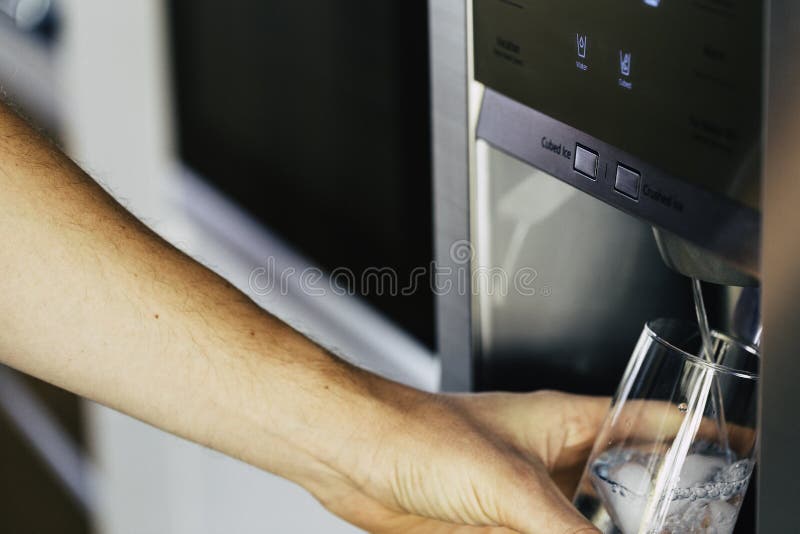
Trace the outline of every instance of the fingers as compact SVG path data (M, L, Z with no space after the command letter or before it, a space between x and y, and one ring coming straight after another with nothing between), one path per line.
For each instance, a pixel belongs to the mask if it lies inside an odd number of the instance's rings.
M360 528L373 534L520 534L505 527L484 527L460 525L398 511L390 508L359 491L350 490L338 494L333 500L329 500L322 503L328 510Z
M463 403L439 402L425 406L424 418L413 417L394 437L391 448L383 447L392 483L386 486L358 485L352 493L325 491L325 503L331 510L369 531L384 534L406 533L477 534L570 534L598 532L572 506L550 477L538 454L520 445L538 433L547 441L556 427L560 431L559 449L564 442L573 445L581 441L591 442L608 404L607 400L576 398L554 395L529 395L484 397L473 412L466 398ZM568 413L569 427L574 429L565 432L564 413ZM381 470L387 466L372 463L372 470ZM494 424L500 418L503 431ZM565 408L565 403L571 403L572 409Z
M608 416L611 403L611 399L607 397L590 397L551 392L545 393L552 398L552 411L560 414L560 420L556 428L562 432L563 437L555 451L551 446L546 463L549 469L558 469L572 466L584 462L595 442L597 436Z
M528 464L526 469L513 481L514 487L509 488L500 496L502 505L500 513L504 518L504 523L523 534L557 534L600 533L595 527L576 510L550 478L543 466Z
M572 395L551 391L541 391L527 394L494 393L468 396L455 396L449 397L471 417L516 449L530 461L542 461L564 495L571 496L585 465L586 460L594 444L597 434L609 412L610 398Z
M507 394L499 393L451 397L472 417L499 436L503 437L519 449L537 455L551 468L564 452L578 457L591 447L597 434L609 412L610 399L603 397L590 397L566 394L550 391L542 391L528 394Z
M482 527L458 525L416 516L407 515L392 518L378 527L369 531L375 534L521 534L517 532L503 527Z
M614 442L626 441L633 442L637 441L643 444L670 444L679 433L689 430L694 431L696 438L719 443L721 429L713 419L703 416L696 429L686 425L687 419L691 414L675 403L665 401L645 400L631 400L613 412L612 427L607 439ZM755 444L756 434L754 429L729 423L725 426L730 447L741 453L748 454Z
M332 513L344 519L350 523L372 534L518 534L517 532L503 527L481 527L456 524L396 510L387 506L375 499L353 488L345 487L328 495L328 499L319 501Z

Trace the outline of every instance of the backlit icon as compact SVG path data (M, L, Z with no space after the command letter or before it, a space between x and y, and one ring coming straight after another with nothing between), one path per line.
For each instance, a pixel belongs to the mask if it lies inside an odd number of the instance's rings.
M623 52L621 49L619 53L620 61L620 71L623 76L630 76L632 56L630 52Z
M576 34L577 44L577 53L580 58L585 59L587 54L588 42L588 37L585 35Z
M644 0L644 3L649 6L654 7L659 7L660 3L661 0Z

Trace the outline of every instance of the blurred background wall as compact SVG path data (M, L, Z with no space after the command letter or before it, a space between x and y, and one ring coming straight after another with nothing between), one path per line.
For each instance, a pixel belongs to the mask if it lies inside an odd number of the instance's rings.
M345 267L359 274L371 266L392 267L403 275L432 260L430 131L427 2L415 1L394 5L363 1L265 2L56 0L44 3L47 18L32 24L0 15L0 88L36 126L46 131L123 204L164 237L226 277L270 311L356 363L430 391L438 387L433 297L425 288L410 295L311 295L294 281L285 295L253 291L250 275L272 257L278 270ZM300 488L11 371L0 368L0 531L123 534L175 533L357 532L329 514Z

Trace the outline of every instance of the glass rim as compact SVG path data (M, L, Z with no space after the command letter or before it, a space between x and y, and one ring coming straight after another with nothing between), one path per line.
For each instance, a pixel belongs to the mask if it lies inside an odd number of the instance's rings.
M681 356L695 364L712 370L717 373L731 375L740 378L759 381L759 373L738 369L722 364L710 362L699 356L690 353L680 348L663 338L660 334L656 332L655 326L661 321L679 323L684 323L686 322L674 319L658 319L646 322L645 329L653 340L673 351L679 353ZM733 337L713 329L711 332L712 337L721 340L725 343L735 345L741 348L752 356L761 359L760 351L755 347Z

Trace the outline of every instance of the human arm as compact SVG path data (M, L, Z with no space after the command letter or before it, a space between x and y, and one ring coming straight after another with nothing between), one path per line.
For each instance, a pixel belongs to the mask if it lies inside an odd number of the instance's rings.
M7 108L0 109L0 361L158 427L243 460L303 485L336 513L369 530L391 532L451 531L456 525L509 526L521 532L572 532L587 525L556 489L546 472L568 456L572 467L580 464L606 406L603 401L548 395L497 397L446 397L422 393L364 372L338 359L265 312L226 282L157 237L115 202L93 180ZM578 420L565 416L580 407Z

